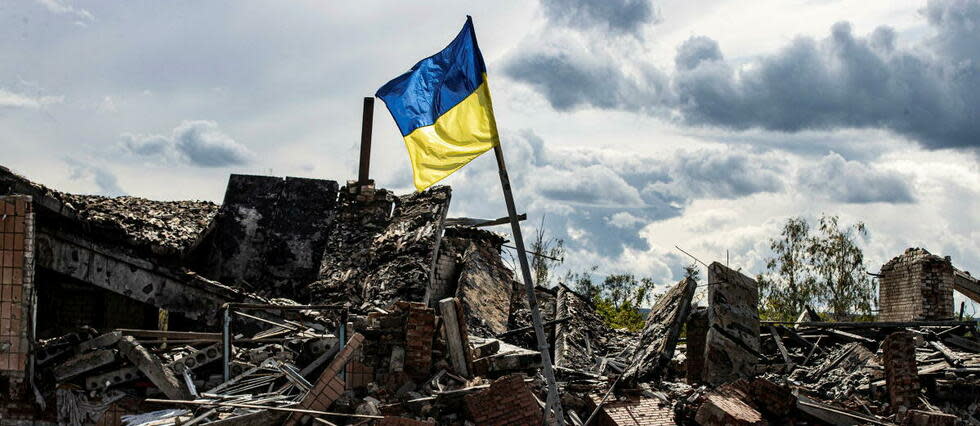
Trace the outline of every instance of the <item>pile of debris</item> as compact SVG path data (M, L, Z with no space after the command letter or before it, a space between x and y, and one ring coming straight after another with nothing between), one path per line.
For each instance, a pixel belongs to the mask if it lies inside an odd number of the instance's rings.
M716 262L707 266L707 283L686 277L659 296L639 333L608 328L590 299L565 286L535 289L556 372L563 417L545 409L548 398L525 289L500 257L506 238L482 228L502 221L447 217L452 190L445 186L401 197L367 183L232 175L223 204L79 196L53 191L0 167L0 420L5 424L137 425L268 424L493 425L559 423L576 425L771 424L980 424L980 335L973 321L952 320L952 290L978 296L980 284L968 274L952 267L951 260L913 249L881 268L882 322L823 322L809 307L796 322L760 322L758 284L745 274ZM704 307L693 303L698 286L708 289Z

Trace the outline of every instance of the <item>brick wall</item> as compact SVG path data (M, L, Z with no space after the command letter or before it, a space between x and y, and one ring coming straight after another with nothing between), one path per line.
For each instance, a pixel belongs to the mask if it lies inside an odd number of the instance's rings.
M882 348L884 355L884 366L886 383L893 411L902 406L913 409L917 404L916 398L919 394L920 387L918 379L917 366L915 355L915 345L912 333L905 331L891 333L882 343Z
M29 323L32 301L34 269L33 250L34 246L33 219L31 200L30 196L0 196L0 256L0 375L9 379L11 384L19 382L25 377L29 350Z
M431 278L431 282L426 297L426 301L429 307L435 308L440 300L450 295L454 292L459 275L458 255L452 247L445 244L442 244L435 262Z
M366 388L368 384L374 381L374 370L371 366L363 364L363 351L358 351L359 353L351 361L347 363L345 370L346 380L346 390L353 390Z
M923 249L909 248L901 255L894 258L881 267L879 289L880 321L944 320L954 317L953 291L954 269L949 259L934 255Z
M606 402L597 416L595 424L601 426L640 425L666 426L677 424L672 407L664 403L659 399L634 396L629 396L624 399ZM597 395L592 395L593 404L597 404L602 399Z
M909 410L906 414L901 424L905 426L953 426L957 424L959 420L957 416L940 412L935 412L919 410Z
M698 424L709 426L722 425L763 425L770 424L764 415L765 413L772 420L772 424L792 424L796 423L791 416L796 411L797 401L790 388L779 385L762 378L742 379L722 385L704 395L702 404L694 417Z
M538 424L542 423L542 410L525 382L523 374L512 374L493 381L488 389L466 396L465 401L467 409L474 423L480 426Z
M435 311L421 303L411 303L408 309L405 326L405 372L414 377L428 377L432 362L432 347L435 330Z

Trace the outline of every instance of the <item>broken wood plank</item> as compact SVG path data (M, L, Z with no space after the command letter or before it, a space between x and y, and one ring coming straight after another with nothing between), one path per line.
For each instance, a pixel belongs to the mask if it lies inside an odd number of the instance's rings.
M786 348L778 331L774 325L769 325L770 331L779 351L787 366L788 372L792 372L795 366Z
M850 340L860 341L873 344L878 344L875 340L858 335L855 334L833 329L828 329L827 332L835 336Z
M446 218L445 221L447 226L485 227L510 223L510 217L503 217L496 219L485 219L462 217L457 218ZM518 215L518 220L523 221L527 219L527 213Z
M937 341L930 341L929 343L932 347L936 348L951 365L958 367L963 365L963 359L952 351L941 342Z
M816 342L813 346L801 365L807 365L809 361L814 354L814 352L819 348L822 352L823 350L824 349L818 347L822 338L822 336L818 337Z
M822 353L826 352L821 348L817 347L814 343L804 338L792 328L777 326L776 328L781 332L787 335L794 341L804 346L812 351L815 347Z
M795 324L801 327L824 328L897 328L920 327L943 327L964 325L973 327L976 324L972 321L965 321L948 320L944 321L918 321L898 322L894 321L886 322L802 322L798 323L791 321L760 321L762 325L779 324Z
M954 335L949 335L942 338L945 343L946 343L974 353L980 353L980 345L974 340Z

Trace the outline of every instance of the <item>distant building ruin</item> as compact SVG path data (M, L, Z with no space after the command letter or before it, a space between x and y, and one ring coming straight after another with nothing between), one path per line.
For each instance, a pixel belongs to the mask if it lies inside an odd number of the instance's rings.
M953 266L950 257L941 257L921 248L909 248L902 254L892 259L881 267L879 275L879 321L920 321L949 320L956 317L953 295L953 289L976 301L980 294L980 287L977 282L968 272L960 271Z

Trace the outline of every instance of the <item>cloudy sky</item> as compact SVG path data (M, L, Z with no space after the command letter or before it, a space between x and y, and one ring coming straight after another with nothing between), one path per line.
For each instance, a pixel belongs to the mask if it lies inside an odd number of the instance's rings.
M545 215L547 230L568 243L567 265L579 270L597 264L600 272L633 272L666 283L676 281L689 259L672 247L678 245L705 260L725 260L751 274L762 272L769 239L787 217L837 214L846 224L864 220L870 231L863 244L871 271L912 245L951 257L961 269L980 271L980 1L878 2L843 0L761 0L753 2L648 0L559 0L478 2L178 1L130 1L0 0L0 163L42 183L65 191L169 199L221 199L228 173L274 174L345 180L355 177L361 98L448 43L471 14L486 59L498 122L520 209L529 213L531 227ZM487 154L445 181L454 187L453 215L494 218L505 214L493 157ZM376 115L372 173L378 184L404 193L413 188L405 150L393 121L381 107Z

